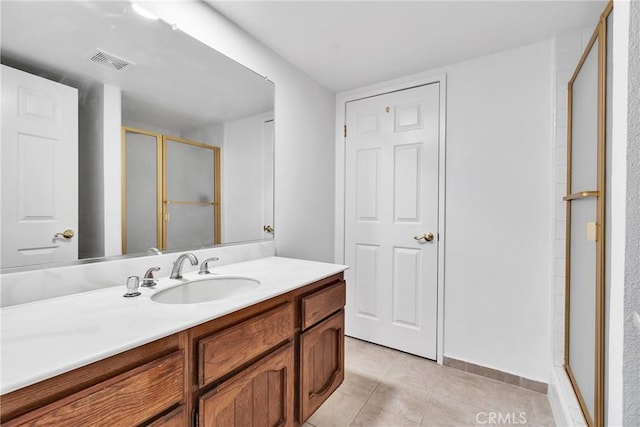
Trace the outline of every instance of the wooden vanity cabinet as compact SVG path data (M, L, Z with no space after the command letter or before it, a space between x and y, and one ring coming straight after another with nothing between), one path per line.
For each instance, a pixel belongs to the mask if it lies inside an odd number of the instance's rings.
M290 343L265 357L204 395L199 400L199 426L208 427L250 426L257 427L267 427L290 426L295 425L294 405L294 344Z
M292 340L295 332L294 312L292 302L284 300L283 303L261 314L255 315L240 323L198 340L198 386L203 387L228 374L243 365L270 351L280 344Z
M344 311L342 310L302 334L300 338L300 395L301 419L306 421L338 387L344 381Z
M91 425L174 427L183 426L300 426L335 390L344 379L344 302L345 285L341 273L156 341L1 396L1 421L3 426L36 426Z
M179 346L179 338L177 334L161 340L72 371L2 396L2 425L10 427L16 426L109 425L135 426L145 424L180 404L184 399L184 380L185 350ZM182 418L182 426L187 418Z
M301 306L303 331L300 336L300 383L299 388L300 418L302 422L306 421L339 386L344 381L344 322L345 286L344 280L306 296L301 299Z

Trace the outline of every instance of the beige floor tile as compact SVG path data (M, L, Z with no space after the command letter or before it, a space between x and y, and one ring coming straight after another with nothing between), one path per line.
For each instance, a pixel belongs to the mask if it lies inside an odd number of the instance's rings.
M370 396L378 383L378 380L361 373L356 372L346 369L345 372L345 377L343 383L338 389L346 395L365 400Z
M344 394L340 390L336 390L330 397L307 421L315 427L335 427L348 426L365 403L365 399L360 399Z
M440 394L434 393L430 400L421 425L426 427L463 426L473 426L477 424L477 418L481 409L473 405L450 398Z
M376 427L418 427L420 424L408 418L403 414L399 412L392 412L367 403L362 409L351 424L351 426Z
M528 423L546 426L554 426L554 421L546 395L475 375L447 368L443 372L438 383L434 388L434 392L478 407L487 412L502 413L504 418L509 416L513 418L517 417L519 423L522 419L521 412Z
M363 374L371 378L383 378L385 374L392 365L398 356L399 352L380 346L353 339L347 339L345 347L345 365L347 369L353 372Z
M385 383L401 386L407 385L428 390L432 390L439 381L442 371L442 367L430 360L402 353L395 358L396 359L385 375L384 380Z
M393 415L393 419L405 420L411 423L419 424L424 414L431 395L431 390L426 390L409 386L399 387L395 385L380 383L376 388L368 400L363 410L374 407L387 414ZM369 409L367 413L372 414L377 412L373 410Z
M555 426L546 395L447 367L440 366L431 361L352 338L346 338L345 349L345 381L340 387L303 427L361 426L379 427L428 426L467 426L510 425L523 427L521 412L526 420L526 426L537 427ZM487 418L491 412L502 415L501 423L489 423ZM505 423L505 417L517 418L517 422ZM480 412L487 414L484 418L476 419Z
M502 402L504 395L504 387L511 387L497 381L487 379L476 375L463 373L446 373L441 376L439 381L434 388L434 392L478 407L488 412L495 412L502 408Z
M509 386L501 394L501 399L498 406L503 413L507 413L522 414L522 418L526 419L527 423L543 426L554 427L555 423L549 403L546 395L517 387Z

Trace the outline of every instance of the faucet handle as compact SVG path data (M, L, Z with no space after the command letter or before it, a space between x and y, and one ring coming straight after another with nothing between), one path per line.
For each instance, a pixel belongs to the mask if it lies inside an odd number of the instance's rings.
M159 271L161 267L150 267L146 272L143 279L141 287L152 287L156 285L158 280L154 277L153 273Z
M208 263L211 261L217 261L220 259L217 257L211 257L202 262L198 273L200 275L211 274L211 273L208 268Z
M138 291L139 285L139 277L137 276L129 276L126 283L127 293L122 296L127 297L135 297L140 295L142 294Z

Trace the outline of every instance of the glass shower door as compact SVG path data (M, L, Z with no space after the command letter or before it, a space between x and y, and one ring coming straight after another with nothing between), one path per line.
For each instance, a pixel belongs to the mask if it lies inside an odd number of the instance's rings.
M221 243L220 228L220 169L220 148L179 138L164 136L164 221L164 248L168 250L200 247Z

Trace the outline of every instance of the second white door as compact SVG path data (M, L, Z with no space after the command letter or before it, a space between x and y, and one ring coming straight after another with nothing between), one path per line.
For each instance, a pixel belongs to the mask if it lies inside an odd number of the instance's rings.
M78 224L78 100L77 89L2 65L1 69L2 103L2 142L0 150L2 162L2 249L1 264L3 268L72 261L78 258L77 228Z
M346 331L348 335L431 359L436 359L437 323L438 239L438 185L439 121L440 84L435 83L347 103L346 114L347 133L346 142L345 263L351 267L347 272L348 288L346 315Z

